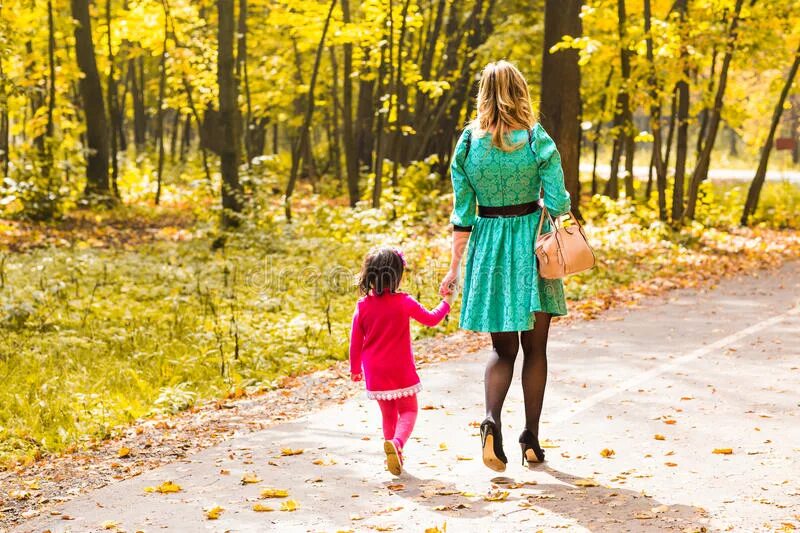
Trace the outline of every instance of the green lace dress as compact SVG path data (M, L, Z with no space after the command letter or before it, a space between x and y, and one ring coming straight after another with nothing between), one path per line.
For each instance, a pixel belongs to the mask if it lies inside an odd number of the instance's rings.
M467 151L466 130L458 140L451 164L451 176L454 192L454 207L450 220L456 230L471 231L466 257L460 320L460 326L465 329L486 332L521 331L533 329L535 312L544 312L559 316L567 314L562 280L545 280L539 276L532 245L541 210L524 216L504 218L486 218L477 216L477 206L502 206L526 203L538 200L540 188L544 191L544 204L553 216L565 213L570 210L570 197L565 189L560 156L552 139L540 125L533 126L530 148L526 129L511 132L511 142L522 146L511 152L505 152L492 145L491 135L472 134ZM542 231L548 230L549 225L546 220Z

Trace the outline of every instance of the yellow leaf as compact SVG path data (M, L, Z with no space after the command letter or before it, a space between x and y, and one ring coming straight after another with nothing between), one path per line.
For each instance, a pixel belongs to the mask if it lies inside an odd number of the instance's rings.
M241 481L242 485L246 484L251 484L260 482L261 480L256 473L246 473L242 476Z
M456 459L460 461L464 461L473 460L473 457L465 456L461 455L457 455L456 458Z
M615 451L612 449L604 448L600 453L601 456L606 458L610 458L611 456L615 455Z
M262 490L260 494L260 498L283 498L288 497L289 494L287 490L281 489L268 488Z
M331 466L337 464L335 460L331 458L318 458L320 459L315 459L312 463L319 466Z
M671 462L665 462L665 465L669 467L676 467L677 465L677 463Z
M176 493L182 490L180 486L176 484L171 481L166 481L156 487L145 487L144 492L158 492L163 494L170 493Z
M115 529L117 528L118 524L119 523L113 520L105 520L101 525L102 528L106 530Z
M34 480L26 482L26 485L29 490L40 490L40 483L39 479L34 479Z
M664 435L659 434L655 434L654 437L655 440L661 440L661 441L665 440L665 439Z
M677 421L674 419L664 419L663 421L665 424L672 425L676 424Z
M549 440L545 439L544 441L540 443L540 447L543 448L559 448L559 445L556 444Z
M290 456L302 454L304 451L304 449L299 449L285 448L281 450L281 455L284 456Z
M437 526L425 529L425 533L446 533L447 527L446 528L446 523L445 521L441 528Z
M281 510L281 511L292 512L297 510L298 506L297 502L293 500L287 500L283 502L282 501Z
M575 485L579 487L596 487L600 485L594 480L589 478L584 478L586 479L579 479L574 482Z
M733 453L733 452L732 448L715 448L712 453L715 454L721 454L728 455Z
M443 442L439 444L439 450L447 450L448 448L447 444L444 442Z
M117 454L117 458L124 458L129 456L131 452L131 450L127 447L122 447L118 450Z
M484 501L501 501L506 500L509 495L509 491L498 491L500 490L491 492L484 496Z
M260 503L256 503L252 506L252 510L258 512L270 512L274 511L274 508L265 505Z
M214 506L205 510L205 514L206 518L210 520L214 520L218 519L221 514L225 509L217 505Z

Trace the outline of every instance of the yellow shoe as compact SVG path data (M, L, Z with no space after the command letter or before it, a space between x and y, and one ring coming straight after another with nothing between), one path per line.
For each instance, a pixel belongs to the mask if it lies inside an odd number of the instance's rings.
M386 454L387 468L390 473L397 476L401 474L402 470L402 457L394 442L390 440L384 441L384 450Z

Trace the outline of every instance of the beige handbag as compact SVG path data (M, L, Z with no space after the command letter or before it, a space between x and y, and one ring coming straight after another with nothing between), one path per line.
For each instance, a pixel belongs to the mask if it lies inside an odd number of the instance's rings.
M539 274L544 279L557 279L592 268L595 264L596 260L593 252L587 241L585 234L581 225L570 211L569 216L574 224L567 227L555 222L545 207L542 205L542 211L536 233L534 251L537 258ZM545 216L549 221L552 229L548 233L540 234Z

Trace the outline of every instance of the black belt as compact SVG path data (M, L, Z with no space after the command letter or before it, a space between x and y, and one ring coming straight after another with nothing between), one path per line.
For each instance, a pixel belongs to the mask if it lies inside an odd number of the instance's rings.
M478 206L478 216L486 218L496 218L517 217L527 215L536 212L540 207L538 201L506 206Z

